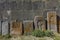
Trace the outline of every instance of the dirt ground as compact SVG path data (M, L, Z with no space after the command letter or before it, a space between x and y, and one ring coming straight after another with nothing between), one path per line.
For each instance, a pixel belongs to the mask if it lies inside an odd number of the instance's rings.
M28 36L15 36L17 37L7 38L2 38L4 39L1 38L0 40L54 40L52 38L48 37L40 37Z

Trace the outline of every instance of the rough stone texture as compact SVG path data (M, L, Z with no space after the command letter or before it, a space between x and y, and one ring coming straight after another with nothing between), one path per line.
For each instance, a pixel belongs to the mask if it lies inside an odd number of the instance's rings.
M0 35L1 33L1 28L2 30L1 25L1 19L0 22Z
M2 24L2 35L4 35L8 34L8 30L10 29L8 29L9 25L8 27L8 21L3 21Z
M45 14L45 11L49 11L51 9L51 11L57 8L57 10L59 12L58 15L60 16L59 14L60 14L60 9L59 9L60 7L59 7L59 4L60 4L59 0L54 0L52 1L52 0L0 0L0 13L2 13L4 15L5 14L7 15L7 13L3 12L3 10L7 11L9 8L12 12L11 14L12 15L12 19L18 19L18 20L32 20L34 18L34 16L36 16L36 15L42 15L42 13L44 13L43 15L46 16L47 14ZM17 10L15 11L15 10ZM19 15L17 16L17 15ZM45 9L46 9L46 10ZM24 11L25 10L25 11ZM42 10L42 11L41 10ZM41 11L41 12L40 11Z
M58 28L60 34L60 19L59 21L59 27Z
M17 35L21 35L22 33L22 22L12 22L10 29L11 28L10 30L10 34Z
M7 15L6 11L9 9L12 11L11 14L12 18L11 16L12 20L17 19L20 21L21 20L33 20L34 16L41 15L42 15L43 12L44 14L43 13L44 16L43 17L47 16L46 10L47 11L51 10L51 11L57 8L58 10L57 9L58 13L59 16L60 12L59 7L60 2L57 0L52 0L54 1L50 0L49 1L45 0L0 0L0 16L1 14L5 15L3 14ZM6 12L3 11L4 9L5 11ZM53 2L54 2L54 3L53 4ZM17 17L17 15L18 15L18 16ZM0 19L1 19L1 18L0 17Z
M29 20L25 20L27 21L23 21L24 29L24 33L27 34L25 33L30 34L33 30L33 21Z
M57 27L59 34L60 32L60 17L58 16L57 15L58 20L57 18Z
M47 24L48 30L50 30L54 32L57 32L57 15L55 11L51 11L47 13Z
M40 29L45 30L46 29L46 25L44 20L43 17L39 16L35 16L34 20L35 30Z

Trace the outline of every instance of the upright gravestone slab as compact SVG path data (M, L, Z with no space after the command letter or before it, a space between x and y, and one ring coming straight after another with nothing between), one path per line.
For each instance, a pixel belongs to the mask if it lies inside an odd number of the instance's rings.
M25 20L27 21L23 21L24 30L24 34L30 34L33 30L33 21L29 20Z
M57 17L57 28L59 34L60 32L60 17L58 15Z
M60 33L60 19L58 19L57 24L58 29L57 27L58 30L58 33Z
M58 31L60 34L60 18L58 21Z
M46 26L45 21L42 16L35 16L34 20L35 30L39 29L40 30L46 30Z
M12 22L11 25L10 30L10 34L15 35L22 35L22 22Z
M8 28L8 21L3 21L2 24L2 35L4 35L8 34L9 30L8 32L9 29Z
M1 35L2 26L2 22L1 24L2 21L0 19L0 33Z
M57 32L57 16L55 11L51 11L47 13L47 24L48 30L50 30L54 32Z

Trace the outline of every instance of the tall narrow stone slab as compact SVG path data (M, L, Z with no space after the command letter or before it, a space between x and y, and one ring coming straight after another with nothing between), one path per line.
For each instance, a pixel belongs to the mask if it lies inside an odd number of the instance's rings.
M30 34L33 30L33 21L29 20L25 20L27 21L23 21L24 29L24 34Z
M4 35L8 34L9 31L8 26L9 28L8 24L8 21L3 21L2 24L2 35Z
M47 13L47 24L48 30L50 30L54 32L57 32L57 15L55 11L51 11Z
M59 34L60 32L60 17L58 15L57 17L57 28Z
M22 35L22 22L11 22L10 33L10 34L15 35Z
M35 16L34 20L35 30L39 29L40 30L46 30L46 26L45 21L42 16Z
M0 19L0 33L1 35L2 25L2 21Z
M60 34L60 19L58 22L58 31Z

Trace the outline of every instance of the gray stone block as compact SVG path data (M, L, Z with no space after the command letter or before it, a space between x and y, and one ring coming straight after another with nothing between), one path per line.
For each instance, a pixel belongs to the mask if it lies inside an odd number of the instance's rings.
M8 32L9 29L7 28L9 28L8 23L8 21L3 21L2 24L2 35L4 35L8 34L9 30Z

